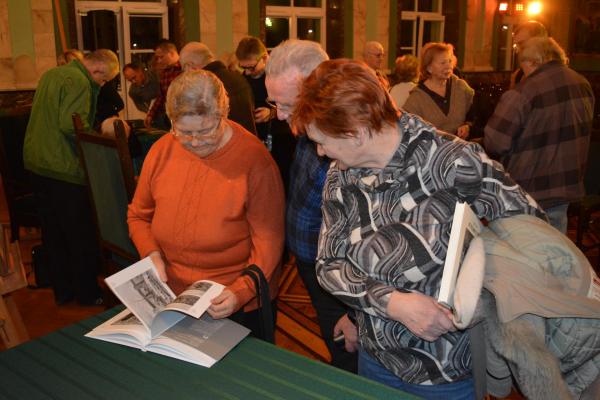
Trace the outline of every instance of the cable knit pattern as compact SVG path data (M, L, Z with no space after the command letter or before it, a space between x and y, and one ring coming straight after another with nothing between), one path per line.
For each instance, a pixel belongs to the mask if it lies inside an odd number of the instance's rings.
M253 263L261 268L270 282L273 295L277 292L276 270L282 253L284 236L284 193L277 166L262 143L236 123L228 121L233 131L230 141L222 148L205 158L200 158L187 150L171 135L166 135L154 144L145 161L134 198L129 208L128 219L130 234L141 256L160 249L165 259L170 286L177 294L195 280L208 279L230 286L243 305L255 296L251 280L239 277L243 268ZM245 310L255 308L253 301Z

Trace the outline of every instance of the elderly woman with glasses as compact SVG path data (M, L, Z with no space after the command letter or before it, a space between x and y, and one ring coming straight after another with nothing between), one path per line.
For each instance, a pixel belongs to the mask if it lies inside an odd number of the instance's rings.
M213 300L208 312L214 318L230 317L254 330L258 325L258 313L252 281L239 275L246 266L254 263L261 268L270 284L272 299L277 292L277 270L283 250L284 230L284 193L277 166L261 142L240 125L227 119L229 103L227 94L220 80L210 72L201 70L183 73L172 82L167 93L166 112L172 123L172 134L164 136L154 144L145 160L135 195L128 210L128 221L131 237L142 257L150 256L157 268L160 276L177 293L199 279L209 279L225 285L225 290Z
M509 215L526 213L542 215L534 201L503 171L501 165L489 159L480 146L438 131L420 118L397 110L391 97L381 85L374 72L362 63L349 60L324 61L303 83L291 121L315 143L319 154L334 160L328 172L323 192L323 223L320 236L316 272L321 286L355 309L359 335L359 374L425 398L470 399L474 396L468 333L454 329L451 312L436 302L456 201L468 202L479 217L491 220Z

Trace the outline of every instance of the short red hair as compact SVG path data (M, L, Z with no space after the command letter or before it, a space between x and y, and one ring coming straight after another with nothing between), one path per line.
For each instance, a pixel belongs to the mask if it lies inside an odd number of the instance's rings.
M393 125L397 122L399 114L391 98L377 77L374 71L362 62L345 59L337 59L323 62L307 77L302 86L292 118L292 125L301 132L305 132L308 125L313 124L326 135L335 137L356 135L360 128L365 128L371 133L380 131L385 123Z

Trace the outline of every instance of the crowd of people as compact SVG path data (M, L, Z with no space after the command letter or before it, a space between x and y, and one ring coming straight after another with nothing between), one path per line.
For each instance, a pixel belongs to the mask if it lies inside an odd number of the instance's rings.
M143 124L170 131L154 144L146 158L128 214L129 233L141 257L151 257L160 276L176 293L199 279L211 279L227 286L207 311L215 318L229 317L256 331L259 319L253 282L240 274L247 265L257 264L268 279L275 308L279 271L284 255L293 258L311 299L333 365L426 398L475 399L469 334L454 325L452 312L436 302L456 202L468 202L477 216L490 222L515 215L533 215L566 234L567 206L584 195L583 181L592 126L594 98L589 82L569 67L563 49L535 22L522 25L515 33L519 71L486 127L482 145L468 140L472 122L474 90L455 74L456 60L451 44L427 43L418 58L407 54L397 59L395 72L386 77L381 68L385 49L378 42L367 42L362 60L331 59L317 42L288 39L269 52L259 39L247 36L237 45L235 69L218 60L204 43L190 42L179 51L172 42L162 41L155 46L155 70L140 64L125 64L123 74L130 83L129 94L138 109L147 113ZM97 50L46 73L39 84L25 141L25 167L32 172L42 221L43 242L48 246L56 302L60 305L75 298L82 304L96 304L101 294L96 282L98 251L82 170L75 151L71 114L78 111L87 127L94 127L99 89L118 74L118 60L110 50Z

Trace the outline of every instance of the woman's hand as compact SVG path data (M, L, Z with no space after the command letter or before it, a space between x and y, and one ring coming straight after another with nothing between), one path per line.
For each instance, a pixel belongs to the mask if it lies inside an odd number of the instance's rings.
M263 123L269 121L271 118L271 109L267 107L257 107L254 112L255 120L256 123Z
M159 277L163 282L167 282L168 278L166 272L166 266L161 254L159 251L154 251L149 254L149 256L151 259L157 270Z
M211 300L211 305L207 310L210 316L215 319L219 319L228 317L236 311L237 311L239 302L237 297L232 291L228 289L224 289L220 294Z
M467 124L466 124L459 127L458 127L456 135L462 139L465 140L468 138L470 131L470 126Z
M405 293L394 291L391 295L387 308L387 313L390 318L399 322L406 326L412 333L421 338L428 341L434 341L447 332L456 330L452 320L452 315L451 311L438 304L434 298L417 292Z
M333 336L335 337L343 333L345 341L345 350L348 352L353 353L358 350L358 332L357 328L349 318L348 314L344 314L337 322L334 327L333 332Z

